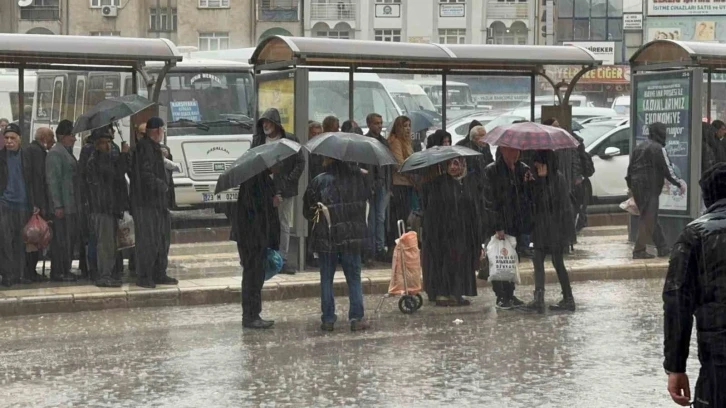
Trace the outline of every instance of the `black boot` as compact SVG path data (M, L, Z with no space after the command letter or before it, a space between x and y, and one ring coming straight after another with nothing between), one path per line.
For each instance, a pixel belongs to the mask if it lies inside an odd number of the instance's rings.
M541 314L545 313L544 290L539 289L534 291L534 299L523 307L527 310L535 311Z
M550 305L550 310L555 311L569 311L574 312L576 309L574 298L570 289L564 292L563 293L563 298L558 304L554 305Z

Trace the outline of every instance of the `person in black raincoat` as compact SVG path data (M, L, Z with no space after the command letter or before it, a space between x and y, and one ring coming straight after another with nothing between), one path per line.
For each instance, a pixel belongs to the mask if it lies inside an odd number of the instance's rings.
M646 252L646 243L651 237L658 250L658 256L665 257L670 253L658 220L659 197L663 189L666 178L670 183L681 186L681 194L685 194L685 183L676 177L671 166L665 149L666 133L666 127L663 123L657 122L650 125L648 139L640 144L633 150L627 172L626 181L628 187L632 192L636 205L640 212L637 236L633 251L633 259L649 259L655 257Z
M33 184L32 188L36 191L32 192L37 201L36 205L40 211L40 215L44 220L49 220L51 216L46 178L45 163L47 155L47 151L55 144L55 134L50 128L42 127L36 130L34 141L25 149L25 157L30 162L30 166L33 174L32 178L40 181ZM41 251L35 248L37 250L26 253L26 269L22 280L29 280L35 282L43 281L45 278L37 273L37 267L40 257Z
M324 163L326 171L312 180L305 193L303 201L303 214L306 219L312 220L314 224L309 238L312 242L312 249L319 254L321 281L321 331L333 331L336 320L333 285L333 280L338 262L342 265L348 287L350 306L349 313L350 327L352 331L365 330L370 326L364 319L364 310L361 277L361 253L368 238L366 219L366 203L371 194L363 175L358 168L327 157Z
M424 205L423 229L424 241L424 286L430 300L435 300L438 306L462 306L469 305L470 301L462 296L477 296L475 271L482 251L481 245L483 241L478 221L479 213L476 181L467 172L465 159L457 158L445 163L446 173L427 183Z
M726 318L726 253L723 249L726 245L726 164L720 163L705 172L700 183L707 211L702 217L690 223L681 234L672 251L663 291L664 313L664 368L668 376L668 390L673 400L680 405L688 407L691 395L686 367L690 346L694 314L696 319L698 354L701 365L693 400L693 407L700 408L726 407Z
M517 237L531 233L531 197L530 186L533 176L528 166L519 160L520 150L499 146L497 160L486 167L483 199L488 222L486 226L487 236L495 235L499 239L504 239L505 235ZM514 294L515 282L504 282L494 281L492 286L497 298L497 306L503 309L525 305Z
M276 168L271 171L266 171L241 184L236 208L238 212L235 218L238 231L250 231L245 239L238 239L237 244L238 251L243 268L242 295L243 327L255 329L264 329L272 327L274 321L263 320L260 316L262 305L261 293L264 282L265 274L264 262L267 249L278 250L280 241L280 223L277 206L273 203L276 193L273 174L280 170Z
M305 167L305 157L302 149L297 154L283 161L279 173L274 175L274 184L276 192L275 202L277 206L281 229L280 236L280 254L284 261L282 273L287 274L294 274L296 270L287 263L290 239L290 230L292 222L294 197L298 196L298 183ZM282 124L279 111L273 107L265 111L258 120L252 144L253 148L258 146L277 141L283 138L299 143L298 139L293 134L286 132Z
M576 310L568 273L565 266L563 255L564 249L570 245L570 238L574 232L574 227L571 204L569 198L567 182L559 170L556 154L552 151L537 151L533 157L536 176L531 185L532 213L533 225L532 231L534 250L533 264L534 268L535 284L534 300L527 305L528 309L544 314L545 272L544 264L546 255L550 253L562 290L563 300L556 305L551 306L552 310Z

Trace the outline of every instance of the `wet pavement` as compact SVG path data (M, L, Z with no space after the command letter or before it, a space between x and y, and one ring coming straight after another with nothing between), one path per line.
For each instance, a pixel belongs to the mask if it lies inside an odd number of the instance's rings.
M307 407L347 406L418 407L641 407L672 406L665 390L666 378L662 369L662 280L625 280L574 284L579 309L576 313L536 315L521 311L495 311L490 291L483 289L470 308L437 308L427 304L415 315L401 315L393 298L386 301L378 314L373 312L381 297L366 296L367 313L373 324L372 331L351 334L345 323L347 300L338 298L339 322L334 333L319 332L319 302L313 299L264 303L265 316L278 320L274 330L263 332L242 330L239 305L118 310L34 316L0 319L0 403L3 407L114 406L197 407L284 406ZM557 286L548 286L548 302L557 301ZM698 364L693 357L689 363L693 385ZM517 289L523 299L530 299L532 287Z

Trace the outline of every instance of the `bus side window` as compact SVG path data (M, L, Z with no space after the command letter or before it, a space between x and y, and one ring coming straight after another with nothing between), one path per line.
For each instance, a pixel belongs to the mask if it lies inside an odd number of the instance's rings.
M38 120L46 122L50 120L50 114L53 94L53 78L44 77L46 78L38 78L38 88L37 97L38 99L36 113L36 117Z
M74 115L73 119L74 121L80 116L84 113L84 107L86 87L86 78L78 76L76 82L76 92L74 104Z
M64 85L64 77L59 76L55 78L53 85L52 99L51 112L51 123L58 123L61 119L62 113L62 107L64 99L63 97Z

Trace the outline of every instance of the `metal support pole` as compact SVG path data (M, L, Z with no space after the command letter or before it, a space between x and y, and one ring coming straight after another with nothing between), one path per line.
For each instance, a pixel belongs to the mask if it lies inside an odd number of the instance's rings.
M24 82L25 68L21 66L18 70L18 88L19 92L18 95L18 99L19 125L22 132L25 128L25 113L24 109L25 99L24 101L25 87ZM23 137L27 137L27 144L32 140L32 136L29 134L27 135L21 135L21 145L23 145Z
M536 89L535 91L536 83L536 78L534 74L533 73L530 77L530 121L534 122L535 120L535 105Z
M349 82L348 86L349 102L349 109L348 120L354 120L354 72L355 68L351 66L349 73Z
M441 111L442 119L442 126L446 127L447 115L447 109L446 111L447 103L447 75L445 71L442 75L442 84L441 99L442 113Z
M707 77L707 91L706 89L707 100L706 104L707 108L707 119L710 124L712 122L711 111L711 106L712 100L711 102L712 80L712 70L708 68Z

